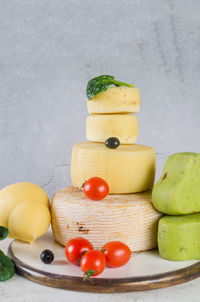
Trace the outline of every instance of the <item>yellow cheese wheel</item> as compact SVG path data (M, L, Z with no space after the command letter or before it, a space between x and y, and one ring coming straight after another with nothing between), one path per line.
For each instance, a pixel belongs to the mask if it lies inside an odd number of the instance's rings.
M8 219L10 214L15 207L19 204L27 200L34 200L39 201L49 207L50 206L49 201L49 199L46 193L42 188L37 185L33 183L27 182L21 182L13 184L7 186L1 190L0 191L0 225L7 227L8 227Z
M72 185L76 187L81 188L84 182L90 178L95 176L103 178L108 183L110 191L110 194L120 194L141 192L147 190L153 186L155 175L155 152L153 148L147 146L135 144L131 145L121 145L115 149L108 149L103 143L83 142L84 143L79 143L74 146L72 151L71 170Z
M122 241L128 245L133 252L152 249L157 247L157 227L158 221L162 214L158 212L153 208L151 200L151 190L143 193L120 195L109 195L104 199L97 202L89 200L82 191L81 191L71 186L60 190L54 194L51 205L52 221L52 227L55 240L62 245L65 246L68 240L75 237L83 237L91 241L94 247L94 248L101 249L104 244L113 240L118 240Z
M88 112L93 114L98 113L104 114L105 113L132 113L139 112L140 108L140 94L138 89L137 88L127 87L109 87L107 90L98 94L91 100L87 100L87 104Z
M110 114L108 115L91 115L87 117L86 124L86 136L88 140L98 142L104 142L110 137L117 137L120 141L121 144L131 144L135 143L137 138L138 132L138 121L136 115L122 114Z

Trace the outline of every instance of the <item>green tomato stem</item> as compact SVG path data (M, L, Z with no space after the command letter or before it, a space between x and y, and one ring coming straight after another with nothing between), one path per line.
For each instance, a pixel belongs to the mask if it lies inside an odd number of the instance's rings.
M136 87L133 85L128 83L117 81L115 81L115 85L123 86L132 87Z
M76 264L80 265L81 260L84 255L87 251L83 251L83 252L80 257L80 258L75 261Z
M94 270L90 270L88 269L84 274L83 281L90 279L90 277L97 273L98 272Z

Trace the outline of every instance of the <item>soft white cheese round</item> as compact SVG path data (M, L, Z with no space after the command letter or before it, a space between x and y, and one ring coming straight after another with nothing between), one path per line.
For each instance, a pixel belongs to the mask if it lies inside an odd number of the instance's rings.
M157 227L158 221L162 214L158 212L153 208L151 200L151 191L141 193L120 195L109 195L104 199L100 201L93 201L88 199L83 192L76 188L71 186L69 186L56 192L53 197L51 205L52 219L52 227L55 240L62 245L65 246L68 240L75 237L83 237L91 241L94 247L95 248L99 249L106 243L113 240L120 240L127 244L131 250L135 252L152 249L157 247Z

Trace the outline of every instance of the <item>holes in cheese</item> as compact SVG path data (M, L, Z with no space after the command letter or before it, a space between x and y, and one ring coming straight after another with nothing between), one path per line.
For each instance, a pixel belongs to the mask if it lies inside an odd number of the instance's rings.
M71 186L60 190L54 194L51 204L52 224L53 233L56 241L64 246L69 239L76 237L83 237L87 239L93 244L94 248L100 249L106 243L113 240L118 240L122 241L129 246L131 250L135 252L145 250L152 249L157 247L157 229L158 221L162 214L156 211L153 207L151 201L151 191L136 194L116 195L109 195L104 199L98 202L91 201L85 196L83 192L74 187Z
M87 100L87 104L88 112L91 113L132 113L139 112L140 106L140 94L138 89L137 88L127 87L109 87L107 90L98 94L91 100Z
M74 146L72 151L71 170L72 185L79 188L91 177L97 176L103 178L108 183L111 194L119 194L141 192L147 190L153 186L155 175L155 152L153 148L146 146L136 144L130 145L121 145L116 149L108 149L103 143L83 142L84 143L79 143Z
M86 124L86 136L88 140L98 142L104 142L110 137L117 137L120 141L121 144L131 144L135 143L137 138L138 132L138 121L136 115L120 114L114 114L112 115L92 115L87 117Z

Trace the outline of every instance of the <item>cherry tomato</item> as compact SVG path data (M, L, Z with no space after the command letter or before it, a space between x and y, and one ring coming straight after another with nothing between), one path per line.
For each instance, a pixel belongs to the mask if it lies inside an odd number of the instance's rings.
M109 187L105 180L99 177L92 177L84 184L83 191L86 196L90 199L96 201L102 200L104 198L108 195L109 191Z
M91 277L89 276L96 276L103 272L104 268L105 270L106 262L105 255L100 251L96 250L93 250L86 252L83 256L80 264L81 268L84 273L84 279L87 279Z
M104 254L106 258L106 265L113 268L122 266L126 264L129 260L131 256L131 251L129 247L125 244L123 242L117 241L112 241L107 243L103 246L102 251Z
M80 265L80 262L81 258L85 252L86 252L93 249L93 247L92 245L88 240L83 238L77 237L78 238L74 238L68 241L65 247L65 254L68 261L76 265Z

